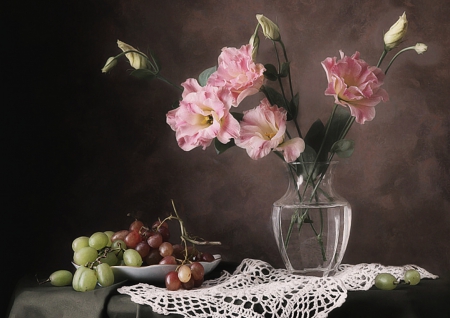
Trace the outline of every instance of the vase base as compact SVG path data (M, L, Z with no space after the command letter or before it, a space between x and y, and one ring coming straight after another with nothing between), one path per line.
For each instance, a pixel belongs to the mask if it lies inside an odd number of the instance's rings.
M330 269L312 268L310 269L306 268L308 269L296 270L289 270L287 271L291 274L305 276L325 277L334 276L332 275L336 272L334 270Z

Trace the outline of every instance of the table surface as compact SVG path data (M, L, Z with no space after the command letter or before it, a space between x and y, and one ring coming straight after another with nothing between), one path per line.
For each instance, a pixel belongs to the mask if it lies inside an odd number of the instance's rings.
M98 288L89 292L75 292L71 286L63 287L54 287L49 284L38 285L35 278L26 276L21 279L17 285L11 300L9 317L46 318L71 318L86 317L99 318L174 317L181 317L175 315L169 316L161 315L153 312L150 306L139 305L131 301L128 295L119 294L116 289L121 286L134 284L134 282L124 281L105 288ZM417 286L400 285L392 291L385 291L374 288L367 291L349 291L346 302L340 307L333 310L327 317L332 318L342 317L349 318L373 317L380 318L418 318L422 317L445 318L450 317L450 273L435 280L424 279ZM223 262L206 278L213 278L219 276L223 269L232 273L236 265Z

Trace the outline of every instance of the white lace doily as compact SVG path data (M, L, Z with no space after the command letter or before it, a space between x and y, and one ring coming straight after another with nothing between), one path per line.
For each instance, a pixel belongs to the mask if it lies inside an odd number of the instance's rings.
M412 264L401 266L385 266L375 263L368 264L366 263L355 265L350 265L346 264L340 265L337 272L333 277L342 281L345 287L349 291L355 291L368 290L374 285L375 277L380 273L390 273L399 280L402 280L406 270L410 269L414 269L418 271L422 279L435 279L439 277L418 266Z
M118 289L119 293L130 295L132 301L139 304L151 306L153 311L162 314L178 314L188 318L201 317L243 317L247 318L260 317L271 317L278 318L287 317L312 318L327 317L329 312L335 308L339 307L345 302L348 290L368 290L374 283L375 276L381 272L391 273L398 278L402 277L405 270L411 268L418 270L422 278L438 278L432 274L417 266L407 265L402 267L386 266L375 264L341 265L337 274L332 277L315 277L290 274L285 269L275 269L265 262L259 260L245 259L232 274L224 272L219 278L205 281L200 288L191 290L170 291L166 289L143 283L131 286L125 286Z

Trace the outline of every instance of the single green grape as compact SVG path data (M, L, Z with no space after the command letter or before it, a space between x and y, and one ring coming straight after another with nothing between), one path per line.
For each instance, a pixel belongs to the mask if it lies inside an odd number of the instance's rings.
M100 261L103 263L107 263L108 265L113 266L117 265L118 261L118 259L115 253L111 251L105 254L107 255L104 257L100 258Z
M57 270L50 275L49 278L50 283L54 286L59 286L57 287L71 285L73 277L73 273L67 270Z
M124 263L128 266L139 267L142 265L143 261L141 256L136 250L132 249L128 249L124 251L123 258Z
M96 271L98 282L102 287L104 287L111 286L114 282L114 275L112 270L110 266L106 263L102 263L98 265L97 264Z
M98 255L98 251L95 248L88 246L80 249L75 252L74 253L73 260L75 264L80 265L84 265L90 262L91 262L95 261Z
M412 269L405 271L404 277L405 283L407 283L411 285L416 285L420 282L421 276L420 278L420 273L416 270Z
M125 250L127 249L126 243L122 240L119 239L119 240L114 241L111 246L111 249L115 251L114 252L119 260L122 260L124 251Z
M397 279L391 274L387 273L381 273L376 276L375 281L375 286L380 289L383 290L390 290L395 289L398 283Z
M72 248L74 252L75 252L84 247L89 246L89 237L85 236L80 236L73 240L72 244Z
M101 250L102 248L106 247L108 243L110 240L107 235L103 232L96 232L89 237L89 245L97 250Z
M111 237L113 236L115 232L113 231L105 231L104 233L107 235L109 240L108 241L108 242L106 246L109 247L112 245Z
M72 286L75 291L79 291L83 292L93 290L98 282L97 277L95 270L89 268L84 266L79 266L75 272L74 277L73 275Z

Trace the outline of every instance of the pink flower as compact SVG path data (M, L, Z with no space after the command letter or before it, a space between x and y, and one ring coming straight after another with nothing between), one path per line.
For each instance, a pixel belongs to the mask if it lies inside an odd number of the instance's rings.
M218 66L217 71L210 75L207 83L213 86L224 87L231 91L233 98L233 106L238 106L242 100L246 97L257 93L262 85L264 79L263 72L266 70L262 64L255 64L252 58L252 45L248 44L243 46L239 49L233 48L223 48L222 52L218 58Z
M371 121L375 116L375 106L381 101L388 101L388 95L386 91L379 87L383 84L384 74L381 69L373 66L369 66L365 61L359 59L359 51L350 57L344 56L344 53L340 50L341 60L336 61L336 57L332 58L328 58L323 61L322 65L326 72L328 81L328 86L324 95L334 95L336 103L350 108L351 115L356 116L356 122L363 124L366 120Z
M240 136L235 141L238 147L245 148L249 156L255 160L259 159L269 154L273 150L284 152L284 158L286 162L291 162L297 159L303 151L305 147L304 141L298 137L289 140L285 142L286 120L286 111L276 106L271 106L267 99L263 99L259 106L244 113L243 119L240 124L241 128Z
M220 142L227 143L233 138L239 137L239 122L231 115L229 111L233 99L229 91L208 85L201 87L195 79L188 79L182 85L184 89L179 107L167 113L167 122L176 133L176 137L179 147L186 151L189 151L196 147L201 146L205 149L210 145L213 139L217 137Z

